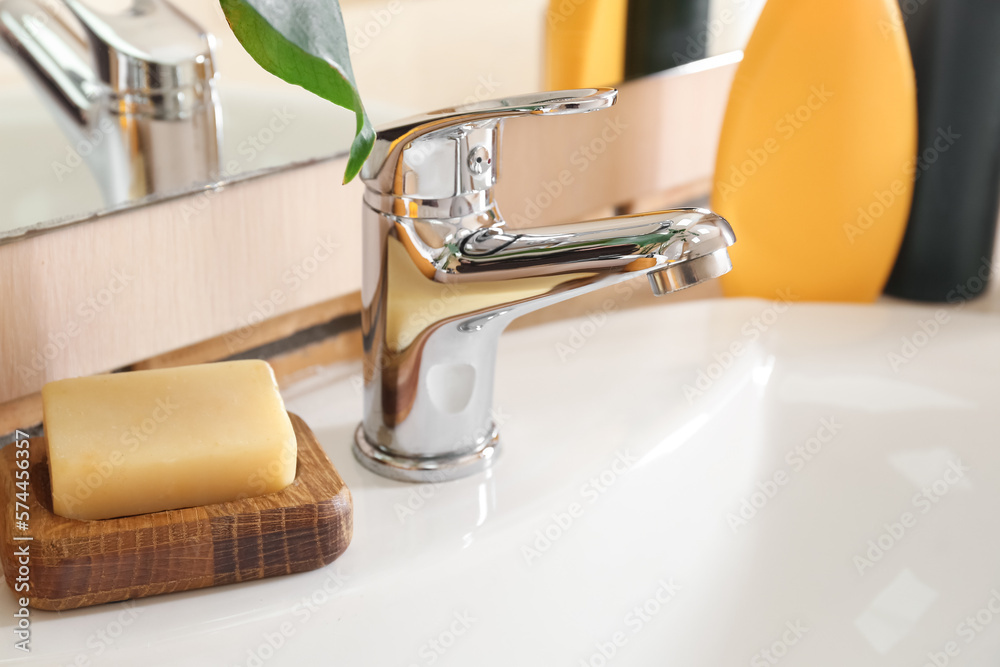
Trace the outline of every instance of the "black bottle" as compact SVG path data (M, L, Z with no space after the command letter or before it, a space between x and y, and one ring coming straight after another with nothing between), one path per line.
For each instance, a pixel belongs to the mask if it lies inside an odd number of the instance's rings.
M709 0L628 0L625 53L625 80L633 79L705 58L708 38L708 18Z
M914 196L910 217L898 257L885 290L888 295L923 301L958 302L984 293L990 273L1000 200L1000 3L995 0L900 0L913 58L917 83L919 139ZM882 29L900 29L896 25Z

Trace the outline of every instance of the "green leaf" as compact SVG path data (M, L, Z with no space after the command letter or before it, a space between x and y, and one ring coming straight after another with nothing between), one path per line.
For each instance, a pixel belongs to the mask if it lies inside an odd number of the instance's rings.
M356 176L370 153L375 139L375 132L365 111L356 87L350 61L348 44L338 0L220 0L221 7L234 34L252 58L266 70L287 82L295 84L357 114L356 134L351 146L343 183L349 182Z

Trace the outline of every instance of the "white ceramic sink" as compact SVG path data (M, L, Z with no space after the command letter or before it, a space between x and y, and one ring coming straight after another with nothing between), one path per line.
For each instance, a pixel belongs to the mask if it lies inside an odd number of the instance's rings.
M349 446L361 412L360 363L338 365L286 392L287 405L310 424L354 493L356 536L344 556L325 569L298 575L64 613L34 613L32 643L38 664L189 665L701 665L915 666L930 664L992 665L1000 651L1000 448L1000 318L959 309L943 311L934 329L935 308L900 306L783 305L754 300L690 302L639 310L617 310L629 292L618 291L615 312L506 333L501 344L496 402L506 449L489 474L436 486L415 486L375 477L353 460ZM9 627L15 603L9 592L0 596L0 616ZM15 661L9 629L0 656Z

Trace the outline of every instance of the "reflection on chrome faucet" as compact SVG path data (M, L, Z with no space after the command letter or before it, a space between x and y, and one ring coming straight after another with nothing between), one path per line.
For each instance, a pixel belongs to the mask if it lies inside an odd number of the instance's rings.
M731 269L727 248L736 240L727 222L707 209L677 209L525 231L507 230L493 197L502 119L514 116L586 112L610 107L617 97L614 89L594 89L523 96L440 111L380 131L372 155L361 174L366 186L364 201L362 319L365 353L364 419L355 437L355 454L366 467L390 478L423 482L460 477L487 468L496 457L499 429L491 415L498 336L514 318L571 297L646 274L654 294L666 294L718 276Z
M69 23L39 0L0 0L0 46L6 47L47 102L59 126L93 172L108 206L151 195L178 192L218 178L221 120L215 85L212 36L165 0L135 0L127 11L113 15L94 11L79 0L61 0L73 18Z

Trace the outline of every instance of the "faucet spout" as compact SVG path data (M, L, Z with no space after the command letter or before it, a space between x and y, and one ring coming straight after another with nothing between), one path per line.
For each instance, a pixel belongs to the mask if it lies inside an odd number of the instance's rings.
M616 217L523 232L511 232L498 225L481 229L467 236L446 259L444 268L468 279L516 279L524 277L592 272L594 279L587 284L599 287L645 274L650 276L654 294L663 295L721 275L729 270L727 249L735 240L732 229L722 217L706 209L688 208ZM700 265L702 269L687 272L679 270L681 265ZM652 281L652 277L668 274L670 279ZM570 289L564 296L568 298L579 292ZM700 260L710 257L713 262L700 264Z
M648 275L653 293L659 296L717 277L731 270L727 249L736 239L727 221L709 210L692 208L646 213L522 231L508 231L494 210L492 225L469 231L464 223L399 219L394 233L407 253L388 258L390 265L412 262L420 267L404 289L392 293L407 293L398 306L409 312L425 312L441 299L438 290L448 293L448 307L439 307L441 319L406 320L403 324L393 308L387 315L399 350L426 330L443 325L444 320L500 321L507 323L519 316L563 300L642 275ZM425 227L436 227L436 234L420 233ZM442 231L450 241L441 242ZM420 289L421 279L428 282Z

